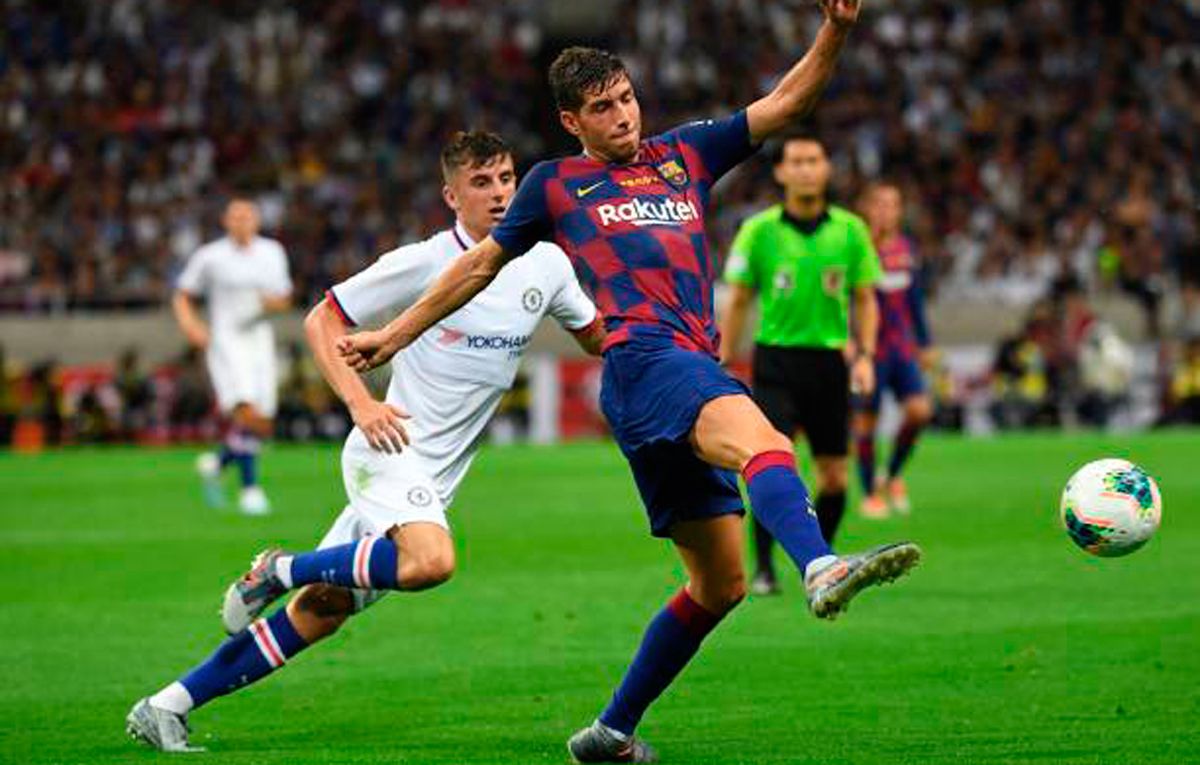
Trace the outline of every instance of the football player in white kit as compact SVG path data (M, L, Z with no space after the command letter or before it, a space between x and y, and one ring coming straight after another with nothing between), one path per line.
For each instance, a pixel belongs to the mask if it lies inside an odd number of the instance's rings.
M458 133L442 152L445 201L457 216L455 226L424 241L389 252L364 271L333 287L305 320L308 339L321 371L349 409L355 424L342 452L342 471L348 502L315 551L293 555L270 549L256 558L250 571L228 588L222 612L224 627L231 635L210 658L153 696L138 701L127 717L128 733L163 751L190 751L186 717L192 709L264 677L296 653L335 632L345 620L391 590L422 590L447 582L456 564L446 513L503 394L512 385L521 355L542 316L553 316L589 353L598 354L604 333L599 314L578 283L566 255L554 245L544 243L505 267L491 286L394 359L386 400L378 402L336 352L335 342L358 323L391 316L414 302L450 263L501 220L516 189L512 152L500 137L488 132ZM271 603L293 588L300 592L268 618L257 618Z
M266 315L286 310L291 304L292 287L285 250L278 241L258 235L260 219L256 205L247 198L235 198L228 203L221 221L228 235L201 247L192 255L178 280L172 306L179 325L190 344L205 351L209 374L227 430L219 453L203 453L196 464L204 484L206 500L214 506L224 504L219 478L223 467L236 463L241 477L240 509L247 514L266 514L271 507L257 479L257 457L262 441L272 433L277 399L277 373L274 334ZM207 300L209 326L201 318L194 302L199 298Z

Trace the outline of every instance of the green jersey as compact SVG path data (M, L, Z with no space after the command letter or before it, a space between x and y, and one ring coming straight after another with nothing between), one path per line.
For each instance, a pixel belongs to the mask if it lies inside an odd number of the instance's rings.
M850 296L853 288L875 284L882 278L882 270L867 227L861 218L840 207L831 206L812 228L786 215L782 205L776 205L746 220L738 232L725 267L724 277L727 282L751 287L759 293L762 317L755 336L757 344L790 347L841 348L848 342Z

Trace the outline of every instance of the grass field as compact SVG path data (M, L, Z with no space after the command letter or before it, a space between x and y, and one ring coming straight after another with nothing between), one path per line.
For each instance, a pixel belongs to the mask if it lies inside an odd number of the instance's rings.
M669 763L1196 763L1200 754L1200 434L1182 432L1131 437L1042 435L975 441L933 437L923 444L910 471L916 514L880 523L851 518L840 545L844 550L906 536L925 546L926 562L903 584L865 594L844 618L831 624L809 618L796 581L781 598L749 600L710 638L700 656L648 715L641 730ZM392 596L273 677L193 713L194 741L210 748L201 763L564 763L566 736L601 710L649 619L683 579L668 544L650 538L623 462L613 446L598 444L484 451L452 512L461 556L458 576L432 593ZM191 473L192 451L74 451L30 457L0 456L0 668L0 763L142 763L166 758L125 739L122 720L129 706L205 656L221 638L216 609L224 587L265 543L311 548L342 503L335 448L275 448L265 456L265 482L278 511L264 520L203 508ZM1068 473L1087 459L1110 454L1134 458L1158 477L1165 501L1164 528L1148 547L1127 559L1095 560L1073 547L1057 524L1057 496Z

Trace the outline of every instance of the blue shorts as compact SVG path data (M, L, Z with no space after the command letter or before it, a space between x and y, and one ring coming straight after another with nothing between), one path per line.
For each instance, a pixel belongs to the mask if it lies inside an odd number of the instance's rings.
M865 398L863 405L870 411L879 411L883 393L886 389L891 391L896 401L901 402L912 396L926 393L926 387L923 375L916 358L906 358L896 355L890 355L884 358L876 360L876 386L871 396Z
M695 455L688 438L702 407L712 399L728 395L750 395L747 386L731 376L709 355L680 348L666 341L634 338L605 351L600 404L616 441L628 461L649 519L653 536L669 537L672 525L679 521L745 513L736 472L713 467Z

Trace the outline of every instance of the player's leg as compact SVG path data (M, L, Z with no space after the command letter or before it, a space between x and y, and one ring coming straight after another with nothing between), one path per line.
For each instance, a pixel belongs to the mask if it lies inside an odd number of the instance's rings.
M796 430L795 399L786 379L779 352L761 346L756 349L753 365L753 399L774 428L781 433L791 436ZM753 541L755 553L755 571L750 590L756 595L777 594L780 590L772 556L774 539L766 526L756 514L752 514Z
M226 639L207 659L155 694L138 702L127 716L127 729L130 735L164 751L196 751L188 742L186 719L189 713L217 698L259 681L278 669L299 652L334 633L354 611L355 598L349 590L324 584L305 586L285 608L280 608L270 617L253 622L250 627Z
M860 507L861 515L870 518L882 518L886 516L888 508L880 490L876 470L876 433L878 418L878 393L869 401L863 401L852 417L852 429L854 433L857 468L863 497Z
M362 590L423 590L449 580L455 565L454 547L443 505L433 482L407 452L395 456L373 451L357 430L348 440L342 455L343 480L353 514L363 520L363 527L348 541L321 545L318 549L291 555L272 549L259 554L248 572L228 588L222 610L223 622L228 632L237 632L290 589L321 582Z
M703 640L746 595L743 555L744 543L741 517L731 514L676 523L671 527L671 536L688 572L688 582L651 621L634 658L609 704L593 726L577 733L570 743L571 752L579 762L632 761L652 761L652 750L632 735L648 708L675 679L698 651ZM617 759L623 752L634 759Z
M920 549L911 543L883 545L856 555L836 557L822 536L817 519L808 500L807 491L796 470L791 441L775 430L748 396L730 395L712 399L704 405L693 429L691 440L697 454L709 464L739 470L745 480L752 507L803 574L810 608L817 617L831 618L844 609L852 598L865 587L894 579L912 568L920 558Z
M815 454L814 459L816 470L817 499L815 507L823 536L832 543L835 538L845 511L848 482L848 457L843 455Z
M845 511L848 474L850 397L848 369L840 350L811 350L804 354L804 368L808 373L801 393L805 398L797 407L799 424L804 430L815 462L817 496L814 504L823 537L832 544Z
M895 388L897 398L901 403L903 418L889 459L886 489L888 500L894 509L902 513L909 513L911 506L906 486L901 476L904 467L911 456L921 433L933 416L932 400L927 391L920 369L915 361L909 361L904 364Z

